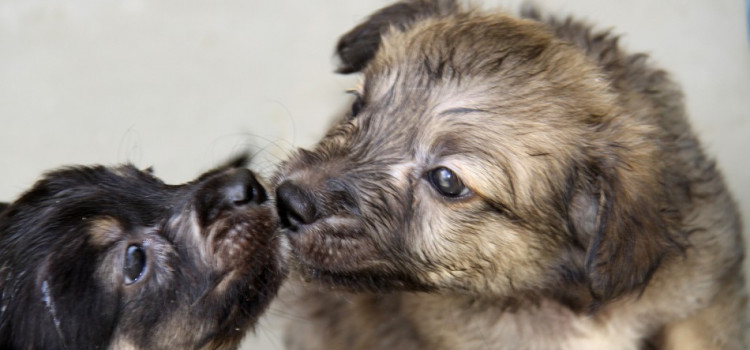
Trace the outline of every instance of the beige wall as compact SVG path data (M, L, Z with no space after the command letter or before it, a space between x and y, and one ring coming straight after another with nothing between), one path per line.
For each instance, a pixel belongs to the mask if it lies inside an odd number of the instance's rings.
M255 0L0 0L0 170L0 200L11 200L34 181L42 171L66 164L132 162L143 167L154 166L158 174L171 183L186 181L235 152L249 148L259 151L255 167L267 175L292 147L311 145L322 135L330 118L349 103L344 91L353 85L355 78L334 75L332 50L337 37L373 10L389 2L380 0L259 1ZM746 36L744 2L737 0L688 1L682 0L536 0L544 8L561 13L572 13L624 35L623 42L632 49L648 52L685 87L690 115L709 152L717 157L743 209L746 218L750 218L750 152L750 53ZM262 322L257 335L248 339L247 349L279 349L277 317ZM513 7L520 1L491 1Z

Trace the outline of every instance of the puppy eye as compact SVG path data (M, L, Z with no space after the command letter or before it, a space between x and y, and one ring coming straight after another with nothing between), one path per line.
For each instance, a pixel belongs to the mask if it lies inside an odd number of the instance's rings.
M356 117L360 112L364 106L364 101L362 96L357 92L353 91L348 92L355 95L355 100L352 105L351 108L349 116L352 118Z
M439 167L427 173L429 180L433 187L441 194L447 197L455 198L466 195L469 191L456 174L450 169L443 167Z
M125 285L130 285L140 280L144 272L146 264L146 256L141 246L137 245L129 245L126 251L123 268Z

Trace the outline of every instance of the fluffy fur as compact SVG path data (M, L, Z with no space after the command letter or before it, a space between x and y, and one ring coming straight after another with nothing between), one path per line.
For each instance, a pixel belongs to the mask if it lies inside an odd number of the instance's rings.
M115 167L71 167L49 173L16 201L3 209L0 216L0 349L234 349L276 293L284 270L279 257L276 216L264 188L250 171L234 164L211 171L192 182L177 186L167 185L146 171L141 171L130 165ZM129 255L128 250L138 250L141 254Z
M528 10L521 18L475 10L451 0L405 0L380 10L341 38L337 50L341 60L340 73L362 72L363 82L351 111L312 151L301 150L281 167L275 179L279 211L296 258L295 268L304 281L292 288L301 317L290 328L287 345L295 349L744 349L746 295L742 273L743 249L739 214L712 159L707 158L689 127L680 92L664 71L652 67L645 55L624 53L613 35L593 31L579 21L547 18ZM435 172L448 168L464 187L458 196L439 191Z

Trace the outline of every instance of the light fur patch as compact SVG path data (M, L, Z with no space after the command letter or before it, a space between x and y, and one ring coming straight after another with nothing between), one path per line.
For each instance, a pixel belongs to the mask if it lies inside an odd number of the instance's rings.
M91 243L99 247L107 247L120 239L123 235L123 228L117 220L111 217L104 217L98 218L92 220L87 231Z
M111 350L139 350L135 345L128 340L121 336L115 339L111 344L109 348Z

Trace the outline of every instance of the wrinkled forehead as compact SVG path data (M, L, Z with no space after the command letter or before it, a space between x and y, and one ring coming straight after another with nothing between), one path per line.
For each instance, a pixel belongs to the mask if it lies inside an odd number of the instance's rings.
M474 154L478 157L494 159L503 154L534 155L550 152L550 147L562 148L573 147L571 135L579 134L583 131L572 115L578 114L574 108L567 108L575 102L561 102L561 97L537 91L524 94L517 90L495 84L493 79L479 76L467 78L460 83L449 80L434 81L427 87L414 87L412 81L392 74L387 82L377 79L371 85L388 90L380 99L370 96L369 104L355 122L359 124L359 146L382 154L389 150L417 160L430 161L419 158L449 156L455 154Z

